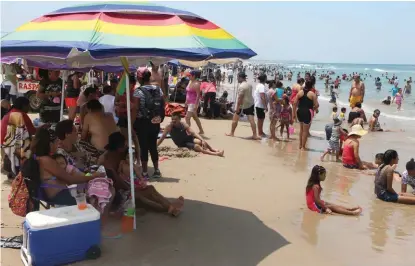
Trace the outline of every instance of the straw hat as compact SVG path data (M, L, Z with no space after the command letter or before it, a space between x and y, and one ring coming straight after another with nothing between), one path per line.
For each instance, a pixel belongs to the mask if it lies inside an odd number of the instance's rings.
M364 131L363 127L359 124L352 126L351 131L348 135L349 136L353 135L362 136L366 135L368 133L365 129Z

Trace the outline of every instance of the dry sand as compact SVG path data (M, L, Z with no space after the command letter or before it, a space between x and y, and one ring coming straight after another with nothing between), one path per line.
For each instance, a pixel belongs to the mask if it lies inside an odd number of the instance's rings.
M413 209L407 206L398 209L403 216L395 217L392 225L386 221L396 209L375 199L373 195L373 176L359 177L346 170L341 171L333 164L325 163L329 172L327 184L323 184L323 198L342 204L361 204L364 209L362 217L328 216L310 212L305 205L305 186L311 167L318 162L319 152L298 152L296 141L278 143L245 140L251 133L247 123L240 123L234 138L226 137L224 133L230 131L230 121L218 120L202 120L209 143L216 148L225 149L225 158L202 155L192 158L172 158L159 164L164 178L152 184L165 196L173 198L183 195L186 199L183 213L176 219L161 214L147 213L138 217L137 230L119 239L102 239L102 256L99 260L82 262L76 265L112 265L179 266L192 265L199 266L292 265L378 265L413 265L414 256L412 251L414 240ZM2 176L1 212L2 236L13 236L21 233L20 226L21 219L16 218L7 207L8 181ZM2 249L1 265L12 266L21 265L18 250ZM166 140L162 145L173 147L172 140ZM320 140L311 139L310 145L317 145Z

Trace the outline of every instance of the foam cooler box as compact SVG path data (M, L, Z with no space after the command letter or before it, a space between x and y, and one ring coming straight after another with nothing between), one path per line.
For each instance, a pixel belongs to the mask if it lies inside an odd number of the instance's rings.
M23 243L21 251L21 256L22 260L25 265L44 266L52 266L66 264L87 259L94 259L100 257L100 250L99 246L101 241L100 224L100 213L88 204L86 210L80 210L75 206L71 206L34 212L29 213L26 217L23 226Z

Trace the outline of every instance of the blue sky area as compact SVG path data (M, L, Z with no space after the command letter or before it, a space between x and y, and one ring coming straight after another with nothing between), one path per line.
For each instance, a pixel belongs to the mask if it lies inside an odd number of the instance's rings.
M157 2L160 4L175 8L187 10L202 16L212 21L228 31L259 54L255 59L266 60L290 60L335 63L407 64L415 64L415 55L414 51L415 41L415 2ZM42 15L57 9L86 2L61 1L51 2L43 2L1 1L1 27L2 35L13 30L22 24Z

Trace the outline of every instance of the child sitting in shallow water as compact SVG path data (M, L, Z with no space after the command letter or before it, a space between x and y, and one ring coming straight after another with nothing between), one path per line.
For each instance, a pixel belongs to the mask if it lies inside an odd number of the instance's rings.
M322 188L320 184L322 182L326 179L326 170L323 166L315 165L312 170L311 174L306 187L306 202L309 209L316 212L321 213L325 213L330 214L334 212L335 213L347 215L359 215L363 210L359 207L351 208L347 208L342 206L336 205L326 202L321 199L321 194Z
M406 165L406 172L405 170L402 174L402 179L401 192L403 193L407 193L407 188L408 184L411 188L412 186L412 194L415 194L415 160L412 158Z

